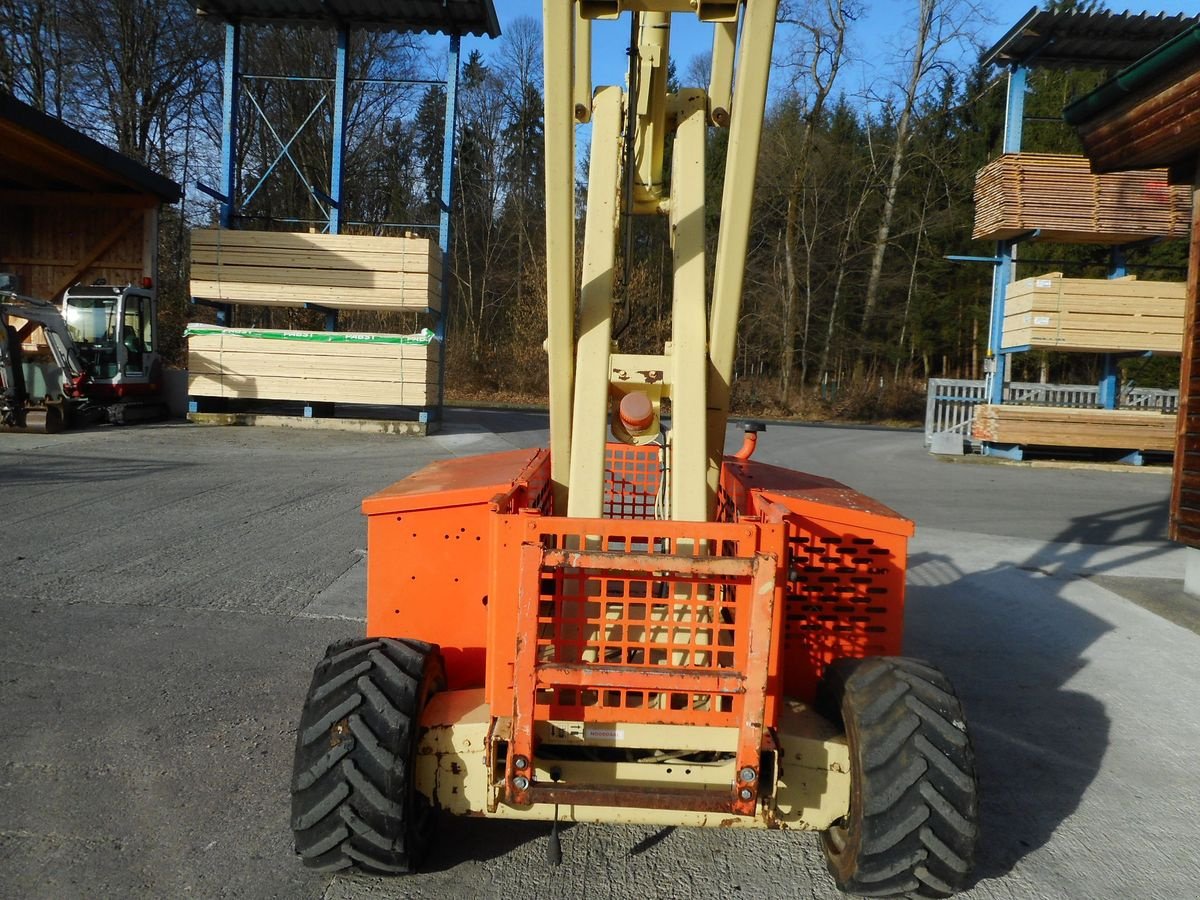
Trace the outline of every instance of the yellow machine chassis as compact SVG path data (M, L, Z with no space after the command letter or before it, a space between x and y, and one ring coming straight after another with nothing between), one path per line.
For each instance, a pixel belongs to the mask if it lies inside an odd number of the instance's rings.
M849 811L851 773L846 740L833 725L804 704L786 700L774 738L773 782L761 790L758 816L647 807L538 804L514 807L503 799L503 760L489 759L489 747L502 746L511 718L494 719L480 689L444 692L433 697L422 716L414 785L437 808L456 815L528 820L591 822L770 829L824 830ZM714 798L725 797L735 776L732 754L736 747L737 729L697 726L560 722L538 722L539 746L618 749L671 748L682 753L713 752L728 755L726 762L702 763L667 760L652 762L605 762L533 758L535 780L552 781L556 772L563 781L595 785L687 788L694 791L711 791Z

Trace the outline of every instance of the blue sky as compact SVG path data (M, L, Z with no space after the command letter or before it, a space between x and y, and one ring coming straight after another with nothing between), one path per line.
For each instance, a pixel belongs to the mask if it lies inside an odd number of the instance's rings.
M852 27L850 38L853 61L846 71L842 86L848 94L861 94L869 87L880 89L893 74L889 67L899 55L899 50L910 30L909 21L917 0L863 0L864 13ZM593 71L595 84L623 84L629 31L628 16L624 16L618 23L596 23L594 31ZM702 25L692 15L676 15L673 20L672 55L680 72L685 72L692 57L709 51L711 45L711 26ZM1034 0L994 0L982 5L992 20L979 22L979 41L989 47L1035 4ZM541 21L542 0L495 0L502 31L514 20L523 16ZM1193 15L1200 11L1200 0L1161 0L1131 7L1131 12L1141 12ZM469 42L465 49L480 45L488 53L486 40ZM1110 3L1111 8L1120 9L1120 4Z

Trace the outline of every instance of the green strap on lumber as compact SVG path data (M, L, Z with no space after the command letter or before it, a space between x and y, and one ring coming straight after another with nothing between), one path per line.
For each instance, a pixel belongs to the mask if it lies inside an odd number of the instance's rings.
M434 332L427 328L416 334L408 335L374 334L338 332L319 332L240 328L227 328L208 324L190 323L185 327L184 336L230 336L320 343L428 345L436 339Z

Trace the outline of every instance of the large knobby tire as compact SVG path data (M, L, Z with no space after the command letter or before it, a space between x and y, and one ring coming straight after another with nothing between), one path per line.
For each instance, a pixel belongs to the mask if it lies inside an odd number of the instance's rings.
M298 727L293 777L291 822L297 852L306 866L326 872L353 867L380 875L414 872L429 844L434 815L427 798L414 790L414 767L420 714L432 693L445 687L443 669L438 647L417 641L380 638L347 640L331 644L316 668Z
M818 709L845 727L852 767L850 813L823 833L822 841L829 869L842 891L863 896L937 898L949 897L965 887L973 866L978 835L978 800L974 756L959 701L945 676L924 662L901 658L874 658L836 661L827 671L818 695Z

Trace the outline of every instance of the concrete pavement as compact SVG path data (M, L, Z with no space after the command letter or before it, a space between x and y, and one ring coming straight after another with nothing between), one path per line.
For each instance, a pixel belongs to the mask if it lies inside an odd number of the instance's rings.
M576 826L563 832L564 866L545 865L546 827L450 820L425 875L400 880L309 875L291 856L287 816L293 732L311 670L326 642L360 631L365 524L357 512L360 498L433 459L544 443L545 418L535 413L453 412L445 434L426 439L174 425L91 431L59 436L0 435L0 720L0 895L16 897L715 897L836 897L813 835ZM963 696L979 759L984 833L976 887L963 896L983 898L1196 898L1200 787L1193 760L1199 743L1200 637L1102 586L1171 585L1184 573L1180 549L1164 541L1169 477L1159 474L947 464L925 454L918 432L773 425L760 441L760 458L838 478L916 518L919 532L911 547L908 650L945 668Z

